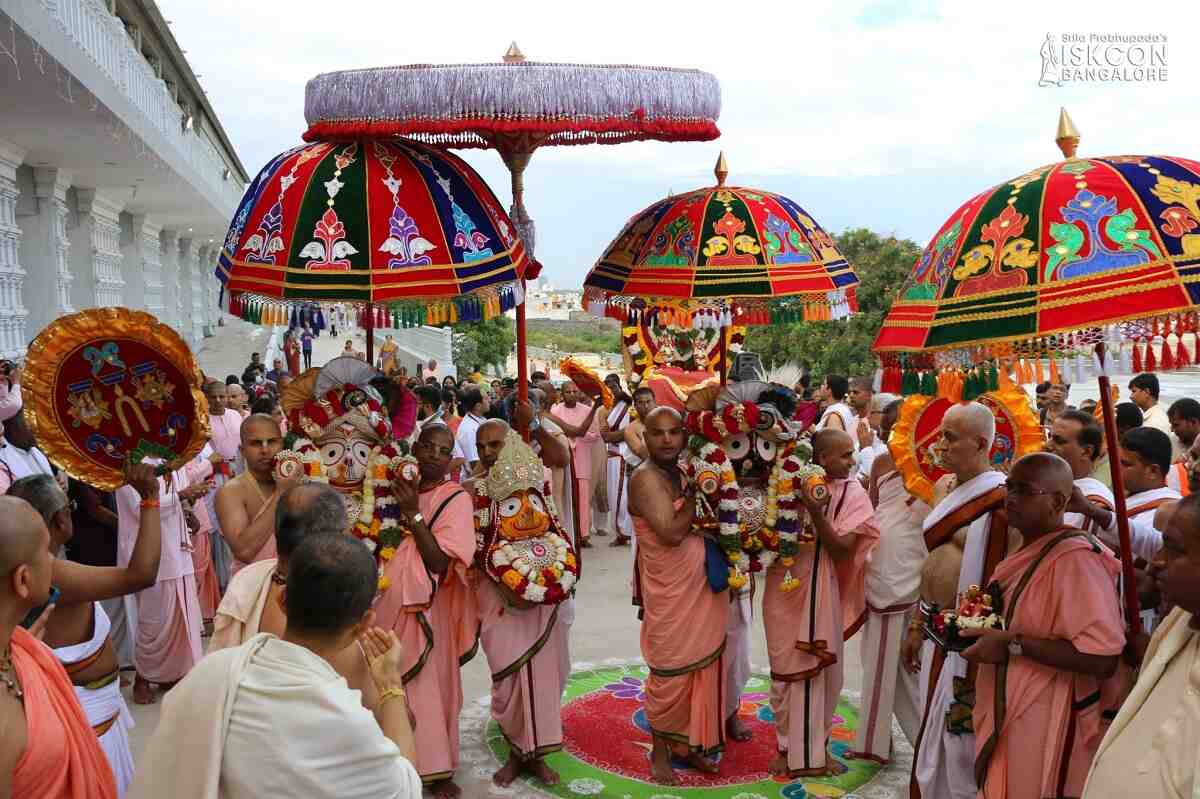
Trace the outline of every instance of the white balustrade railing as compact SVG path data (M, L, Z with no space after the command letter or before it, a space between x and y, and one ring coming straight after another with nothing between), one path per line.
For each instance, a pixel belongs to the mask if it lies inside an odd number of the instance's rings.
M175 149L180 158L196 171L209 191L220 203L230 217L242 197L243 186L232 176L225 178L226 162L197 129L186 131L182 128L183 113L163 81L134 45L119 18L112 14L102 0L40 0L46 12L63 27L68 37L86 53L102 74L109 78L147 119L151 127L161 133Z

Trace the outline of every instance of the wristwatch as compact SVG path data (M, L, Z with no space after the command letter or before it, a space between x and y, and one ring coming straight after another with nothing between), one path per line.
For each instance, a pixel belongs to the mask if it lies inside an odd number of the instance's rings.
M420 512L409 515L411 522L424 525L425 522Z
M1023 656L1023 648L1020 635L1018 634L1009 640L1008 645L1009 658Z

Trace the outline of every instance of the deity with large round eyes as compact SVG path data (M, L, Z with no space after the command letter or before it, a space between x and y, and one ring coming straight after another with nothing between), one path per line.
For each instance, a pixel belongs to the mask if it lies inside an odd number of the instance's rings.
M497 512L498 536L506 540L519 541L543 535L549 530L551 521L544 500L536 490L522 489L498 503Z
M378 439L364 434L354 425L349 423L341 423L319 436L314 442L320 454L322 464L330 485L342 493L349 493L361 490L366 474L373 448L378 444Z

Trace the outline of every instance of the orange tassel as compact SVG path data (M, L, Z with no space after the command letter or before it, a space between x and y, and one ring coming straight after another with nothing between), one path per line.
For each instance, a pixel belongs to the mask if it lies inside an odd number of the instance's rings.
M1039 385L1044 382L1044 373L1041 359L1037 358L1035 361L1035 373L1036 383Z
M1059 372L1057 365L1057 361L1052 355L1049 359L1049 380L1052 385L1060 385Z

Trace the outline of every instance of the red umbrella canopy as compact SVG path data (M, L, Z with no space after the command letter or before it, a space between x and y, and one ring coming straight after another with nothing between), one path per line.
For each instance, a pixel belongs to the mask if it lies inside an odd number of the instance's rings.
M526 252L509 218L486 183L468 164L450 153L415 141L364 139L333 143L321 142L292 149L269 162L250 185L229 229L216 273L231 296L247 295L274 300L383 302L405 300L440 300L471 295L495 312L512 302L512 287L526 265Z
M829 306L835 316L854 310L854 289L859 279L830 236L804 209L787 197L758 189L724 185L723 160L718 167L718 185L666 198L635 214L603 253L584 281L586 302L627 304L630 297L681 302L686 307L700 308L736 299L745 307L798 308L804 304ZM795 302L769 304L778 298L795 298ZM757 321L764 324L772 320L760 316Z
M1069 159L1035 169L972 197L947 219L913 267L874 344L879 354L982 347L993 354L1005 354L1005 342L1010 351L1035 353L1081 351L1103 338L1102 327L1119 323L1125 338L1148 340L1159 334L1194 332L1195 316L1189 313L1200 295L1200 163L1177 156L1123 156Z

